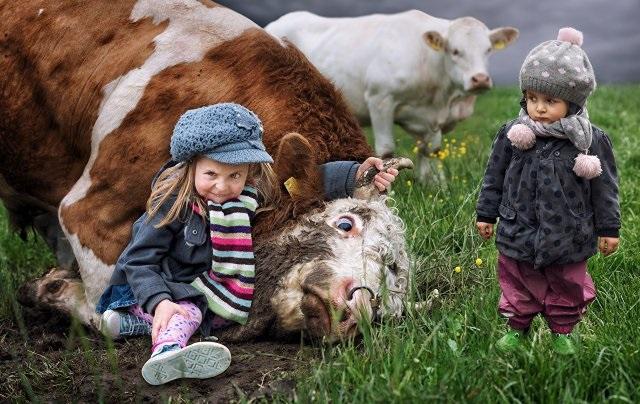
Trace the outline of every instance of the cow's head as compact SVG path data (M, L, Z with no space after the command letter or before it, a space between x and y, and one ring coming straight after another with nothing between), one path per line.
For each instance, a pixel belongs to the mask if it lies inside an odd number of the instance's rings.
M495 50L503 49L517 39L519 32L515 27L502 27L491 30L487 28L485 24L472 17L464 17L452 21L444 37L439 31L428 31L423 34L423 39L431 49L442 54L444 58L444 66L447 73L454 83L465 91L474 92L479 92L492 88L492 82L488 70L488 57Z
M308 335L334 341L359 334L357 321L370 321L377 317L401 315L408 281L409 263L405 246L403 221L386 205L386 196L381 196L370 182L372 176L365 174L354 195L369 199L347 198L324 203L295 217L288 225L278 228L274 224L272 233L258 238L255 243L256 265L255 295L249 324L236 334L239 338L262 334L268 326L275 335L303 331ZM299 135L289 135L282 140L288 145L280 148L276 159L276 167L280 177L295 178L296 186L290 187L293 199L307 199L301 192L309 192L313 199L318 195L311 190L303 191L311 184L319 184L317 165L313 158L312 146ZM394 159L387 164L400 168L411 167L408 159Z

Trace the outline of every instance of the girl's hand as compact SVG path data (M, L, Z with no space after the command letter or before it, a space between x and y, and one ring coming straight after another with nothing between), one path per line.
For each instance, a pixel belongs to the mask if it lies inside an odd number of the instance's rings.
M477 222L476 225L478 231L481 237L485 240L487 240L491 238L493 234L493 228L494 224L490 223L481 222Z
M599 237L598 245L600 253L606 256L610 255L617 250L619 243L619 238L609 237Z
M399 172L397 169L389 168L385 172L383 162L380 158L374 157L369 157L361 164L356 173L356 179L359 179L369 168L374 167L380 171L375 176L373 182L377 189L381 192L388 190L391 184L395 179Z
M189 313L181 306L167 299L160 302L156 307L153 317L152 328L152 343L154 344L159 333L163 330L167 328L169 320L176 314L179 314L189 319Z

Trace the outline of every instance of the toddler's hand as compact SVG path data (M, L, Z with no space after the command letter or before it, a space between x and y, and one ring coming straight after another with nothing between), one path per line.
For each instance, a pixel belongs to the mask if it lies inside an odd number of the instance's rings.
M494 225L492 223L478 222L477 221L476 226L478 231L481 237L485 240L487 240L491 238L493 234L493 227Z
M163 330L167 328L169 320L176 314L179 314L189 319L189 313L181 306L167 299L160 302L156 307L154 312L152 326L152 342L154 344L159 333Z
M378 190L381 192L388 190L391 184L395 179L399 172L398 169L390 168L383 172L384 167L383 162L380 158L374 157L369 157L361 164L356 173L356 179L360 179L360 178L369 168L374 167L378 169L379 171L375 176L373 181Z
M600 253L606 256L610 255L617 250L619 243L619 238L609 237L599 237L598 245Z

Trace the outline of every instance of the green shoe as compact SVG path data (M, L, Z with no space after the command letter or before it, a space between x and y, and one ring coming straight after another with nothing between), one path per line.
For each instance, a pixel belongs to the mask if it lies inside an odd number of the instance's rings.
M495 345L498 350L505 352L514 351L520 346L523 335L523 331L514 330L510 330L502 337L497 341Z
M568 334L554 334L552 346L554 351L559 354L564 355L575 355L576 351L574 344L571 338Z

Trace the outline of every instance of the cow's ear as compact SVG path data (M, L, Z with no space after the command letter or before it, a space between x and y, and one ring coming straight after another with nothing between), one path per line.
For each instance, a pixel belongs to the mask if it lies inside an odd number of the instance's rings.
M444 50L446 46L446 41L444 37L440 33L436 31L428 31L423 34L423 39L427 44L429 46L436 51L440 52Z
M511 27L502 27L491 30L489 36L492 46L493 50L499 50L504 48L514 42L518 38L519 34L519 30L515 28Z
M275 163L274 167L279 179L280 183L285 185L288 192L294 199L299 197L308 198L316 196L322 190L321 174L314 154L312 145L300 134L291 132L285 135L280 141L275 159Z

